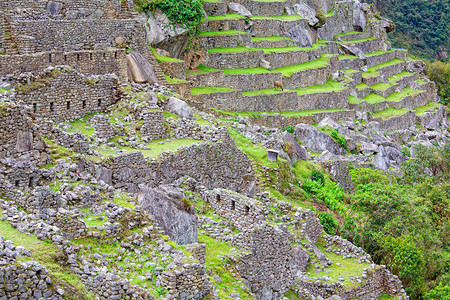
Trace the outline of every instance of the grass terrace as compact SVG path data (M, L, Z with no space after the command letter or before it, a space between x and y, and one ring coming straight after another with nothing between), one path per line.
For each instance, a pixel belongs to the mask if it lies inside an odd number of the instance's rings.
M229 20L240 20L240 19L244 20L245 18L244 16L237 14L227 14L224 16L220 15L214 16L208 16L208 21L212 21ZM205 21L207 20L202 20Z
M355 86L355 87L360 90L361 89L365 89L370 87L365 83L361 83Z
M362 32L353 31L349 31L351 32L347 32L335 35L335 38L342 37L350 35L358 34Z
M301 16L297 15L289 15L277 16L273 16L267 17L269 16L264 16L254 15L252 18L252 20L275 20L288 22L301 20L303 19ZM270 0L269 2L271 2Z
M343 44L351 44L360 43L373 40L377 39L376 37L370 36L370 37L362 39L347 41L340 42Z
M349 94L348 103L353 104L357 104L362 102L360 98L359 100L357 97L350 95Z
M384 63L379 64L372 67L368 68L368 73L377 71L377 70L381 68L390 66L398 64L402 62L404 62L405 61L397 58L390 61L388 61Z
M152 52L155 57L155 59L159 62L183 62L183 61L178 59L166 56L160 55L158 54L154 48L150 47L151 52Z
M208 53L242 53L250 51L264 51L265 54L278 53L282 53L298 51L307 51L314 50L320 47L320 45L319 44L315 44L311 46L313 47L299 47L293 46L277 48L256 48L243 46L237 47L223 47L213 48L208 50Z
M273 41L288 40L292 41L292 39L290 38L279 36L272 36L270 37L252 37L252 41L254 42L263 41Z
M234 91L238 91L237 89L233 89L224 87L197 87L195 88L191 88L191 93L192 95L205 94L217 93Z
M197 36L201 37L206 36L218 36L237 35L247 35L248 33L240 31L232 30L227 30L225 31L214 31L202 32L197 35Z
M170 84L182 83L186 83L187 81L182 79L176 78L170 78L170 76L169 75L165 75L166 81Z
M376 56L387 53L393 52L394 51L392 48L391 50L385 51L381 50L377 50L377 51L366 54L367 57Z
M286 117L297 117L310 116L319 113L330 113L334 112L345 111L346 109L341 108L323 109L313 110L297 111L275 112L251 111L253 112L241 112L223 111L211 108L213 110L219 112L224 115L231 116L238 116L258 118L262 117L262 114L265 113L268 115L273 115L278 114L282 115Z
M397 109L393 108L389 108L387 109L373 114L373 117L376 118L388 119L393 117L400 116L408 112L408 110L404 108Z
M425 114L426 113L430 111L433 111L442 106L440 103L432 102L428 102L427 105L426 105L419 107L415 108L416 114L416 115L420 116Z
M407 71L404 71L398 74L392 75L388 77L389 81L393 82L397 82L405 78L406 77L414 75L414 73L411 73Z

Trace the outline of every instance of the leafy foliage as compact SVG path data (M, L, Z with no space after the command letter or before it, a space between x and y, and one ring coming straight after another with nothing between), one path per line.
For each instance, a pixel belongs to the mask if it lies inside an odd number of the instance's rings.
M285 131L287 131L287 132L292 134L293 132L294 134L294 130L293 126L289 125L287 127L286 125Z
M446 0L404 0L400 1L396 0L367 0L366 2L373 3L381 13L381 15L391 19L395 22L397 29L388 35L394 47L408 49L412 54L432 60L439 58L437 54L440 49L450 49L450 18L450 1Z
M170 25L177 25L183 28L189 29L190 34L192 35L195 33L197 25L200 24L203 17L203 8L204 0L182 0L178 1L168 0L138 0L137 4L140 11L143 11L147 13L152 12L159 8L165 13L171 22Z
M330 135L332 139L342 147L345 148L346 140L344 136L340 134L339 134L337 129L333 129Z
M331 235L333 235L336 233L338 224L339 224L335 217L330 213L326 212L320 212L319 215L319 219L321 224L322 224L325 231L326 232Z
M439 95L441 98L441 103L445 105L450 105L450 63L445 63L438 61L431 63L428 62L424 72L429 76L431 80L435 82L438 89Z
M312 170L311 175L311 180L314 181L318 182L322 185L323 185L325 181L325 177L324 177L323 173L318 170Z

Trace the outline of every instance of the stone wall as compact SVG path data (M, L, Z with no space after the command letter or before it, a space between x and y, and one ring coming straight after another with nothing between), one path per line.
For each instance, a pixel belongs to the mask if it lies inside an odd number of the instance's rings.
M159 139L164 137L166 130L164 124L165 121L164 112L161 108L149 108L142 113L143 123L141 130L141 135L149 137L152 139Z
M38 130L31 122L27 116L24 107L20 107L13 104L1 103L0 101L0 158L19 158L22 160L30 160L35 162L39 165L43 165L47 162L48 156L45 150L47 147Z
M353 15L353 2L349 1L342 1L335 4L335 8L332 16L328 17L326 22L324 26L318 29L318 33L319 39L326 40L333 40L335 35L347 32L353 31L353 19L349 17Z
M116 74L122 82L128 81L127 68L124 49L105 49L103 50L93 50L77 51L60 53L54 52L48 52L25 55L0 55L0 76L4 76L8 74L19 75L20 73L29 72L37 73L50 66L59 65L67 65L86 75L95 75Z
M389 118L390 119L375 118L372 120L379 122L380 126L381 131L387 131L394 130L402 128L407 128L412 125L416 124L416 115L415 111L411 111L402 115Z
M212 207L216 214L232 222L240 230L254 227L260 225L265 219L268 213L264 207L259 201L237 194L237 193L222 189L216 189L208 193L206 197L208 202Z
M2 254L0 258L0 282L2 286L0 290L0 297L4 299L41 299L41 298L58 300L63 298L64 290L58 288L51 277L46 267L37 262L33 259L27 260L19 260L23 257L29 257L32 255L28 250L21 246L16 247L11 241L6 240L0 235L0 251Z
M92 125L93 125L95 134L98 139L106 140L106 141L116 135L115 132L114 128L112 126L110 121L106 115L102 114L97 114L91 119Z
M43 119L49 119L56 122L71 121L78 119L89 113L98 112L103 112L107 107L115 102L118 83L118 78L114 75L107 75L87 77L77 72L69 67L60 66L55 68L48 68L38 75L31 78L31 84L24 84L16 83L15 87L18 91L16 96L30 106L37 117Z
M60 127L56 127L52 129L52 134L58 143L60 145L64 147L72 150L79 153L84 154L88 154L90 151L89 144L89 140L80 131L71 133L63 131Z
M66 51L95 50L116 46L114 39L119 36L123 38L126 44L135 50L148 57L148 47L145 43L145 31L142 24L138 21L133 19L125 20L111 20L81 19L79 20L22 20L13 22L12 26L15 36L29 36L34 38L35 42L34 46L35 52L50 51L57 51L62 52ZM24 45L18 44L19 49Z
M245 112L252 111L278 112L289 111L296 111L322 109L335 108L348 108L348 97L350 93L350 88L339 91L323 92L298 95L296 91L273 94L263 94L251 96L242 96L241 92L237 91L209 94L201 94L191 96L191 105L195 106L200 109L205 110L212 108L225 111Z

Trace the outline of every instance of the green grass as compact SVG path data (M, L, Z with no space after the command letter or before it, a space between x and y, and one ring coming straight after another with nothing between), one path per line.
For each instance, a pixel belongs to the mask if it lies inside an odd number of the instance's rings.
M22 246L31 252L33 259L47 268L55 283L63 287L66 293L65 296L72 299L95 299L93 295L85 289L83 284L78 276L72 273L70 269L59 262L64 258L64 254L53 243L39 240L34 236L25 233L21 233L15 229L6 221L0 221L0 233L6 240L10 240L17 246ZM0 214L2 214L1 209Z
M369 74L371 72L372 72L376 71L381 68L398 64L399 63L404 62L404 60L398 59L397 58L380 64L379 64L369 68L368 69Z
M233 89L224 87L197 87L195 88L191 88L191 93L192 95L205 94L218 93L223 92L238 91L237 89Z
M210 16L209 15L208 20L214 20L218 21L223 20L234 20L245 19L245 17L241 15L235 14L227 14L224 16L219 15L217 16Z
M208 49L208 53L241 53L259 51L264 51L265 54L280 53L292 52L297 51L308 51L316 49L320 47L320 45L319 44L315 44L311 46L313 47L300 47L292 46L276 48L256 48L243 46L235 47L220 47L216 48Z
M361 99L358 99L357 97L350 95L349 94L348 103L355 104L361 103Z
M356 40L346 41L340 42L343 44L349 44L360 43L368 41L375 40L376 38L377 37L369 36L371 37Z
M273 16L267 17L269 16L262 16L256 15L251 18L254 20L273 20L284 21L288 22L291 21L295 21L303 19L301 16L297 15L291 15L277 16Z
M170 78L170 76L169 75L165 75L166 80L169 84L184 83L189 82L187 81L182 79L176 78Z
M211 125L211 123L203 119L200 115L201 114L195 113L195 120L198 125Z
M342 37L355 34L361 33L362 32L353 31L349 31L351 32L347 32L335 35L336 38L341 37Z
M217 71L222 71L224 70L210 68L204 65L200 65L196 68L199 69L195 71L189 70L187 70L186 73L191 74L204 74Z
M439 103L433 102L429 102L425 105L420 107L415 108L416 114L417 115L422 115L431 110L437 107L441 107L442 105Z
M369 103L377 103L382 102L387 100L383 97L377 94L373 93L372 93L361 99Z
M379 55L392 52L395 50L392 49L387 51L379 50L366 54L366 57L376 56Z
M394 85L390 83L386 83L382 82L383 83L379 83L371 86L371 87L373 90L382 91L386 90Z
M405 114L408 110L404 108L398 109L393 108L389 108L387 109L373 114L373 118L374 116L375 118L380 117L384 119L388 119L393 117L398 116Z
M271 36L269 37L252 37L252 41L254 42L263 41L274 41L287 40L294 41L290 38L289 38L281 36Z
M183 61L178 59L166 56L159 55L154 48L150 47L151 52L152 52L155 57L155 59L159 62L178 62L182 63Z
M240 31L232 30L227 30L225 31L215 31L203 32L198 34L199 37L206 36L219 36L234 35L238 35L242 34L243 35L247 35L248 33Z
M326 252L324 247L325 243L324 238L319 238L317 245L318 249L321 250L326 257L334 263L331 266L322 271L317 273L315 270L314 265L310 263L305 272L310 274L308 276L318 277L327 276L331 278L329 282L337 282L341 275L344 279L342 282L347 290L354 288L359 284L351 281L351 277L360 276L362 275L364 269L370 266L370 263L358 263L357 259L353 258L349 259L344 259L343 257L332 252ZM336 263L340 263L339 267Z
M319 59L307 62L301 64L293 65L277 68L272 70L272 72L281 72L283 76L287 77L291 77L294 73L307 70L321 68L326 67L329 63L329 57L325 55L324 55L319 58Z
M121 150L127 150L128 153L140 151L144 157L149 157L156 158L160 154L165 151L174 151L178 149L183 146L188 146L200 142L199 140L189 139L179 139L171 140L167 142L163 139L157 139L146 145L152 149L150 150L139 150L129 147L120 147ZM109 155L115 155L117 150L105 150L101 148L96 150L102 154ZM157 144L163 140L164 144Z
M220 282L214 282L217 289L218 295L220 299L231 299L227 296L234 291L240 294L240 299L252 299L252 297L245 291L240 288L240 285L234 285L240 278L235 278L229 269L225 268L222 257L227 254L231 254L234 247L224 242L221 242L202 234L198 234L198 242L206 244L206 270L208 274L213 273L221 278Z
M265 113L269 115L273 115L277 113L286 117L298 117L309 116L318 113L329 113L341 111L345 111L345 109L341 108L332 108L330 109L321 109L311 110L297 111L275 112L265 112L261 111L245 112L239 112L223 111L215 109L211 109L213 110L229 116L239 116L259 118L262 117L262 113Z
M91 113L86 115L80 119L70 122L70 124L72 127L73 128L68 131L71 132L76 132L74 131L79 130L85 135L92 135L95 133L94 130L93 126L87 123L87 120L91 117L95 115L97 113Z
M401 80L406 77L413 75L415 74L407 71L405 71L401 72L401 73L389 76L388 78L390 82L397 82Z
M396 298L394 298L388 294L383 294L377 299L382 300L393 300Z
M416 79L415 81L419 83L419 85L422 85L427 83L422 79L420 78Z
M369 86L365 83L361 83L355 86L357 89L362 89L369 88Z

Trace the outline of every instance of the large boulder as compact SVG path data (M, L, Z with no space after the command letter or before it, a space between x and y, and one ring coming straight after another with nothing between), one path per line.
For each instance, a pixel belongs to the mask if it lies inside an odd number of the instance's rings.
M365 61L367 57L363 51L354 45L352 44L348 45L344 44L339 45L344 52L344 53L357 56L360 59Z
M131 52L127 57L128 74L129 74L131 80L138 83L158 83L154 70L152 66L144 56L139 53L135 52Z
M306 4L302 3L298 3L293 6L293 10L295 13L308 20L309 25L314 27L315 26L319 23L319 19L316 17L316 13L315 10Z
M330 126L330 127L335 129L339 127L340 125L333 119L328 116L326 116L323 120L319 122L318 127L323 127Z
M179 58L186 48L188 48L189 40L189 30L177 25L173 26L167 16L167 15L158 10L153 13L149 14L147 21L147 26L145 26L148 41L153 47L162 49L168 51L171 57ZM140 17L144 17L143 13Z
M386 145L385 150L388 156L391 161L395 161L398 164L400 164L406 160L406 159L400 150L397 149L393 147L387 146Z
M384 147L381 144L378 148L378 152L373 158L373 164L376 169L385 170L389 169L390 165L389 155L388 154Z
M174 97L171 97L166 105L166 110L177 115L182 118L193 119L194 119L194 114L192 108L188 106L188 104L182 100L179 99Z
M198 217L195 215L194 208L186 199L183 191L173 186L167 185L162 185L156 188L151 188L143 184L139 186L138 198L139 204L163 230L165 234L169 235L170 239L181 245L190 244L197 242L198 224Z
M361 32L365 31L365 30L367 23L366 19L365 14L362 8L362 4L358 1L354 1L353 6L353 26L355 30Z
M300 25L294 27L289 30L290 37L294 40L295 44L299 47L311 47L313 43L312 37L308 31Z
M378 17L382 22L383 26L387 33L391 32L391 31L395 30L396 26L394 22L386 18L382 17Z
M282 137L284 145L284 149L289 156L291 160L292 165L293 164L299 160L307 160L309 156L305 148L299 145L298 143L295 139L293 135L288 132L284 132Z
M338 144L327 134L321 131L310 125L306 124L298 124L295 128L294 135L297 139L301 141L303 146L305 146L309 151L316 152L322 152L326 150L336 155L342 155L347 152Z
M253 16L249 10L242 5L238 3L234 2L230 2L228 5L229 11L230 13L237 14L241 15L245 17L252 18Z

